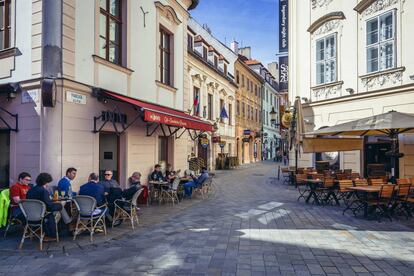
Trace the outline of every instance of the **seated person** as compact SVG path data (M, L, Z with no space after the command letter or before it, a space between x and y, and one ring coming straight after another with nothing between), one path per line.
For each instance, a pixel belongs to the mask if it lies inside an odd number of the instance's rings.
M61 196L73 196L68 193L72 191L71 180L72 182L75 178L77 173L77 171L75 168L71 167L66 170L66 174L58 183L58 191Z
M113 173L113 171L109 169L106 169L104 173L104 180L100 181L99 184L103 186L105 194L109 194L111 188L120 188L119 184L118 183L115 179L112 179Z
M81 186L79 191L79 195L85 195L90 196L96 199L97 203L97 207L101 206L106 202L105 200L104 187L98 183L98 175L92 172L89 176L88 181L87 183Z
M47 173L40 173L36 180L36 186L29 190L27 194L27 199L34 199L39 200L45 203L47 211L51 213L44 218L44 223L46 235L43 241L52 241L56 240L56 222L53 213L57 211L61 212L62 217L66 225L71 222L71 218L67 215L66 211L61 207L65 202L59 203L55 203L50 199L50 195L47 190L48 184L52 182L53 180L52 176Z
M25 221L24 215L18 205L19 202L26 199L27 192L28 192L30 188L29 184L31 180L31 176L28 172L23 172L19 174L18 178L18 182L11 186L10 191L10 203L12 215L15 218L23 222Z
M146 204L148 203L149 191L148 185L144 184L141 184L141 180L140 182L141 177L141 173L137 172L134 172L128 180L128 187L131 187L135 185L139 187L144 189L138 199L138 203L142 204Z
M174 171L172 166L171 164L167 164L166 172L166 176L165 177L167 181L167 182L172 183L176 177L177 177L180 172L180 170L176 171Z
M209 177L209 174L206 168L204 166L201 170L201 174L198 178L192 175L191 176L193 179L193 181L190 181L184 184L185 196L189 197L193 194L192 193L193 188L197 187L201 187L201 186L205 180Z
M161 165L157 164L156 164L154 168L154 171L151 173L150 178L151 181L165 181L165 179L161 171Z

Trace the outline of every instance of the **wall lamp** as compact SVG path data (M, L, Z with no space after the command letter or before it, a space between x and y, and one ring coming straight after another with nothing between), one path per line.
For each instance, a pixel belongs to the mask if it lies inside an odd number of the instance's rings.
M346 88L346 91L351 95L353 95L355 91L354 90L353 88Z
M309 99L307 97L303 97L301 98L305 103L309 103Z
M412 79L414 82L414 75L410 75L409 77L411 81Z

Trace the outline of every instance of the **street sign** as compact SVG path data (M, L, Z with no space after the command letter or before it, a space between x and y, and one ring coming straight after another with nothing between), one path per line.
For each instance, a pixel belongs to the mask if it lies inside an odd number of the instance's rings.
M226 143L226 141L220 141L219 144L220 148L224 149L223 148L225 147Z
M251 130L250 129L246 129L243 131L243 135L250 135L251 134Z
M200 138L200 143L203 148L208 148L209 144L209 142L208 138Z

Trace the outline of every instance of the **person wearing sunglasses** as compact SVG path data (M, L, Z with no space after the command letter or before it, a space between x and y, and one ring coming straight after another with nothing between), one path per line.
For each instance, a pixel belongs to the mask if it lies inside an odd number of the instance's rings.
M28 172L23 172L19 174L18 178L18 182L15 183L10 189L10 196L11 204L12 216L22 221L24 220L24 217L22 212L18 205L20 201L25 200L26 198L27 192L29 191L30 187L29 185L31 181L31 176Z
M104 173L104 180L103 180L98 183L104 187L105 194L109 194L111 188L120 188L119 184L118 183L115 179L112 179L113 175L113 171L109 169L106 169Z

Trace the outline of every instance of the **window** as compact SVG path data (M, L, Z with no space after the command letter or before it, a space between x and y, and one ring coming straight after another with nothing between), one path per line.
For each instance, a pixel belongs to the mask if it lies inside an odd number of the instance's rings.
M255 109L255 120L257 123L258 119L258 109Z
M208 119L211 120L212 120L213 114L213 96L212 94L208 94Z
M255 96L258 96L258 87L256 83L255 86Z
M216 55L214 55L214 67L216 67L217 69L218 65L218 59Z
M242 113L244 119L245 117L245 104L243 101L242 106Z
M193 96L194 102L193 106L194 112L193 110L193 115L198 116L200 116L200 89L197 87L193 87Z
M239 76L239 72L240 71L236 70L236 83L239 84L240 80Z
M391 11L367 21L366 31L367 47L366 53L367 57L367 72L369 73L389 69L395 67L395 11Z
M268 90L266 90L266 102L268 102Z
M203 59L206 60L207 60L207 53L208 55L207 47L204 47L203 45Z
M223 109L224 105L224 100L222 99L220 99L220 122L223 123L224 122L224 118L221 117L221 113Z
M187 40L188 46L188 50L193 50L193 36L189 34L187 34Z
M0 0L0 50L6 49L11 47L10 37L11 29L11 0Z
M240 102L238 99L236 102L236 112L237 116L240 116Z
M224 63L224 75L227 76L227 65L228 64Z
M336 50L337 46L336 39L336 34L334 34L321 39L316 42L316 84L321 84L333 82L337 80L336 71L337 63Z
M122 19L121 0L100 0L100 50L99 55L103 58L107 60L116 64L121 64L122 60L122 47L121 43L122 35L121 31L122 29Z
M250 87L251 83L249 79L247 79L247 90L250 91Z
M228 109L229 109L228 112L228 124L231 125L232 125L232 104L229 104Z
M160 81L165 84L171 86L173 86L173 76L172 55L173 35L168 31L161 26L160 27Z
M247 119L250 119L250 105L247 105Z
M242 75L242 87L246 86L245 85L245 78L243 74Z

